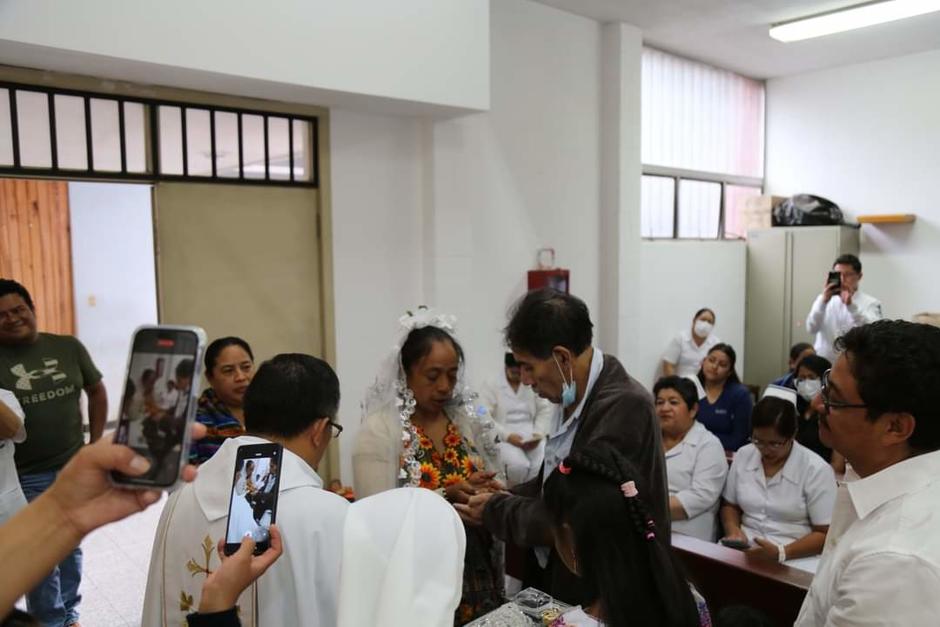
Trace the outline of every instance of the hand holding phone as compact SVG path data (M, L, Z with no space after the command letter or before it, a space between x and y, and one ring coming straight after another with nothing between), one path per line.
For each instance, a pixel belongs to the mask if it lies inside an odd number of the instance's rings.
M720 543L724 546L735 549L740 550L747 550L750 546L749 541L736 538L732 538L726 537L720 539Z
M233 555L241 545L243 538L250 537L255 543L254 554L259 555L267 550L270 545L270 525L276 522L276 514L282 456L283 450L280 444L266 443L240 446L236 454L236 461L230 501L224 551L226 555Z
M827 302L833 296L839 293L842 288L841 273L837 271L829 271L823 293Z
M190 427L195 417L197 382L201 373L202 355L205 345L205 332L197 327L175 326L145 326L137 329L133 336L118 426L114 439L114 443L128 446L150 463L150 469L139 477L117 472L112 472L112 481L119 486L146 489L172 489L179 481L189 452L190 440Z

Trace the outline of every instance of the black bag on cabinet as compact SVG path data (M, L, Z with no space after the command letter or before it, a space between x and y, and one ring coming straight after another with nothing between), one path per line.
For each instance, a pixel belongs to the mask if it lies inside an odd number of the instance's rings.
M772 226L815 226L843 224L843 215L838 205L827 199L818 196L807 194L797 194L785 200L774 207L772 213Z

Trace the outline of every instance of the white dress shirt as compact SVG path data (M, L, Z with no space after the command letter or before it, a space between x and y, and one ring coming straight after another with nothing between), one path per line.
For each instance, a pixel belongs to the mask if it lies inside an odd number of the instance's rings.
M20 509L26 505L26 500L22 492L19 481L14 458L15 444L25 441L26 435L24 424L24 413L21 406L16 397L12 392L0 388L0 399L19 419L19 428L12 438L0 440L0 524L4 523Z
M345 499L322 488L322 481L313 468L291 451L283 449L277 521L282 531L285 552L260 579L242 594L238 601L240 621L246 627L285 625L301 625L312 627L331 627L336 626L343 530L348 503ZM206 569L215 570L220 565L215 546L225 534L237 450L241 445L269 443L253 435L227 439L216 454L200 467L197 479L171 495L163 511L154 542L141 622L144 627L160 627L183 624L186 615L198 607Z
M681 441L665 453L669 494L676 497L682 504L689 519L671 521L673 531L711 542L715 540L716 521L718 508L728 471L728 465L723 447L717 437L706 429L701 423L694 421L692 427Z
M568 418L564 420L564 408L560 405L556 406L554 426L546 441L543 466L543 484L563 459L569 454L580 424L580 416L587 400L603 369L603 354L598 348L594 347L587 384L582 398L574 411ZM534 549L538 562L542 568L546 568L551 548L537 545Z
M769 479L765 477L760 452L753 444L746 445L736 452L729 472L723 497L727 501L742 509L742 529L752 543L756 537L766 538L777 544L788 544L810 533L811 526L830 525L837 488L833 469L820 456L794 441L792 450L782 469Z
M935 625L940 621L940 473L940 452L932 452L908 459L867 477L840 485L839 500L822 559L796 622L797 627L908 626Z
M853 296L851 305L846 306L838 295L832 296L827 304L821 294L816 298L806 320L806 331L815 335L814 347L817 354L833 362L837 356L834 349L834 341L853 328L882 319L882 305L876 298L858 290Z
M695 375L699 372L703 360L711 348L722 341L713 334L709 335L699 347L694 341L691 331L687 329L676 335L670 342L662 356L663 360L676 366L676 375L682 377Z

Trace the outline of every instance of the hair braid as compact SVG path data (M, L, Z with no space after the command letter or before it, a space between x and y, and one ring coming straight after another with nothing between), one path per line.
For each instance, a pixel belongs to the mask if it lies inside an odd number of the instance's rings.
M570 454L563 462L567 467L586 471L596 475L616 485L619 491L620 486L629 481L635 481L635 478L631 478L625 464L619 463L623 460L612 458L613 465L607 461L587 451ZM644 501L639 496L629 497L623 496L627 512L635 532L649 540L655 539L655 524Z

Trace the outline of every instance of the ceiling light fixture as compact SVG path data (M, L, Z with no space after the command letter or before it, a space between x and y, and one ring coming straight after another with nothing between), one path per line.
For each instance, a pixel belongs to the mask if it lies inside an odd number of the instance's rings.
M783 42L793 42L871 26L934 12L940 10L940 0L886 0L867 3L774 25L769 30L770 37Z

